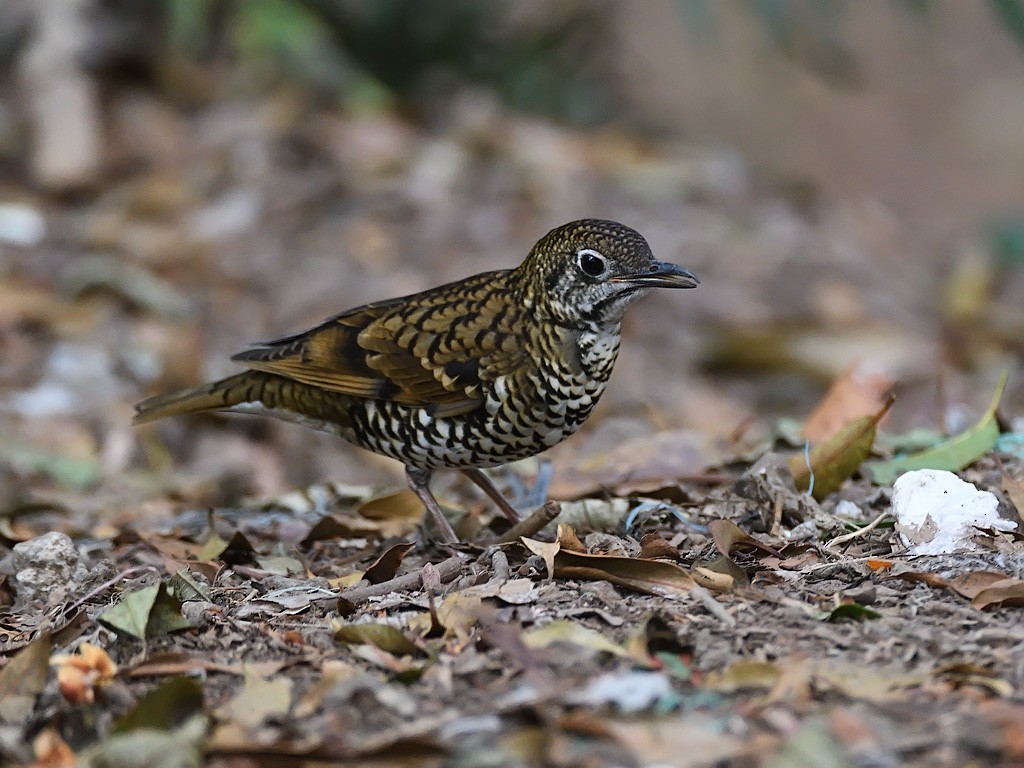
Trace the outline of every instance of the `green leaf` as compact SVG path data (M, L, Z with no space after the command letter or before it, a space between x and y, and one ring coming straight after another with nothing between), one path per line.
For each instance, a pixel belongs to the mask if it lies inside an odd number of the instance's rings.
M115 734L80 754L78 765L82 768L176 768L198 768L202 763L201 747L208 727L207 717L197 713L178 728L169 731L150 728L141 728Z
M113 724L111 733L120 733L145 728L160 730L169 730L184 722L191 716L202 712L203 705L202 688L201 684L193 678L185 676L177 676L166 681L158 687L147 693L132 709Z
M189 628L190 624L180 613L181 605L177 598L170 594L161 582L124 595L121 601L105 610L99 617L100 622L118 632L144 640L182 629Z
M991 451L996 445L1000 432L995 415L1007 381L1007 373L1003 372L989 407L979 421L968 430L931 448L917 453L883 462L871 462L865 465L876 484L891 485L901 473L916 469L932 469L952 471L959 471Z
M559 642L574 645L594 653L605 652L622 657L628 657L632 655L629 650L613 642L597 631L570 620L558 619L536 629L532 629L523 634L523 640L526 646L531 649L544 648Z
M364 624L346 624L335 626L334 636L336 640L349 644L370 644L390 653L398 655L411 655L420 653L420 649L397 628L388 624L362 623Z
M859 621L867 619L877 619L882 618L882 614L866 606L853 602L839 604L830 611L823 612L816 615L817 620L832 622L845 618Z

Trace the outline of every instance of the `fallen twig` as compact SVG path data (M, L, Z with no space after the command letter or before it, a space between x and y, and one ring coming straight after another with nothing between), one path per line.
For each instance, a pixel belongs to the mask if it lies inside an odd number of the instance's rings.
M149 565L144 565L127 568L108 580L99 585L75 601L64 608L61 612L62 616L67 615L80 607L93 598L122 581L142 573L152 573L157 579L161 579L161 572L155 566Z
M694 596L709 612L727 626L731 627L736 625L736 620L713 596L707 589L699 585L694 585L690 590L690 594Z
M421 583L421 571L415 571L378 584L352 588L339 592L335 597L353 603L357 603L373 597L383 596L395 591L420 589ZM461 556L455 555L434 566L441 583L451 581L461 572L464 561Z
M830 549L836 545L848 542L874 529L890 512L884 511L866 525L856 530L836 537L829 541L825 546L826 549Z
M545 527L558 516L561 510L560 502L549 501L515 525L495 540L495 544L503 544L515 542L522 536L533 536Z
M500 549L496 549L491 556L492 575L490 581L501 583L509 580L510 572L508 558L504 551Z

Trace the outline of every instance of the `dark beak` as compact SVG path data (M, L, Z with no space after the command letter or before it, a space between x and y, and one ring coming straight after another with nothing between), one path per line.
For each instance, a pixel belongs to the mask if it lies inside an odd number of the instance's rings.
M610 282L627 282L640 287L689 288L693 288L700 283L700 279L686 268L668 262L652 261L649 273L645 273L615 276L610 278Z

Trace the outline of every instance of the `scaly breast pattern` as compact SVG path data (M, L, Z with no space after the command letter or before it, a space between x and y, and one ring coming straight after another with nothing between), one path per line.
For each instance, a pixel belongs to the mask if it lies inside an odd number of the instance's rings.
M532 362L485 383L483 405L460 416L435 417L429 408L410 407L383 401L363 401L352 410L352 429L343 432L343 436L361 446L423 469L495 466L537 454L574 433L589 416L605 388L619 349L619 326L591 326L573 332L542 334L527 358Z

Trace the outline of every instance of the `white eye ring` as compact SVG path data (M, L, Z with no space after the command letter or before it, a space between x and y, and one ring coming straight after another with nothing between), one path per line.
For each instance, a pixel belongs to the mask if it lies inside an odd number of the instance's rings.
M581 271L589 277L596 278L604 274L607 270L607 263L605 257L597 251L587 248L577 250L577 264Z

